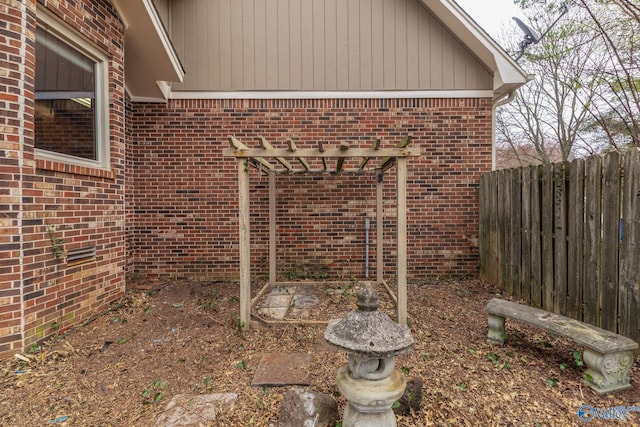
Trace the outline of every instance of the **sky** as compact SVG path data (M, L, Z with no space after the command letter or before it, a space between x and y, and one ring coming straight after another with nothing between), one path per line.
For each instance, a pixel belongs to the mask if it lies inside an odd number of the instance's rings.
M522 19L523 13L518 7L514 5L513 0L454 0L488 33L494 37L499 33L501 27L507 25L517 28L515 23L511 18L516 16Z

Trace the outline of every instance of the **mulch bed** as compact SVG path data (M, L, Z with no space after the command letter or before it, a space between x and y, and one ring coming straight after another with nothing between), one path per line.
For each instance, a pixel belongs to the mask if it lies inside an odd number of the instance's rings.
M262 355L269 352L311 353L310 389L335 396L342 411L345 404L334 383L337 368L347 362L346 354L334 351L322 338L326 325L297 323L242 331L239 327L238 283L203 281L165 281L140 279L111 310L96 315L92 321L41 346L0 363L1 391L0 426L152 426L173 396L184 393L239 393L237 404L220 414L215 425L246 426L277 426L280 403L288 387L251 387L251 380ZM640 406L638 363L631 368L632 389L612 395L599 396L582 383L581 351L571 342L514 322L508 322L509 343L501 348L486 343L486 316L482 307L500 292L477 280L458 281L428 281L408 284L409 310L415 345L411 354L399 356L395 365L409 378L422 378L424 395L421 409L397 418L401 426L584 426L576 414L583 403L599 409ZM355 307L355 295L350 290L325 292L324 309L313 315L345 313ZM628 425L640 425L640 412L627 412ZM595 418L589 425L613 425L614 421ZM388 305L382 309L393 317ZM254 293L263 285L256 284Z

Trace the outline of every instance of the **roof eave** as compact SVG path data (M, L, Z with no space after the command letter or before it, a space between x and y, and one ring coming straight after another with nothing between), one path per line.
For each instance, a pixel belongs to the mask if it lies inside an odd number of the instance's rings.
M184 77L184 71L178 56L164 27L152 0L110 0L120 16L125 26L125 87L130 97L133 102L165 102L168 98L169 91L166 82L182 82Z

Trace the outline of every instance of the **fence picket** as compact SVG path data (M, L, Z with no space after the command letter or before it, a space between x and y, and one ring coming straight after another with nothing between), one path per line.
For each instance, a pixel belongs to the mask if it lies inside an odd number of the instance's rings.
M541 232L542 254L542 307L550 312L554 310L553 298L554 294L554 274L553 263L554 259L553 250L553 220L554 216L553 201L553 165L548 164L543 166L543 170L541 194Z
M566 226L567 180L564 178L568 168L568 163L558 163L553 165L553 190L554 194L553 209L553 266L554 285L553 294L553 310L557 313L562 313L566 312L567 288L567 230Z
M602 289L600 295L600 326L604 329L616 331L617 320L618 278L619 273L618 262L620 239L619 235L620 223L620 154L616 152L611 152L604 157L603 166L603 178L602 236Z
M567 265L568 263L567 282L567 316L576 319L582 319L583 264L584 266L583 250L584 204L584 181L585 163L583 159L576 159L571 164L569 180L568 234Z
M627 320L619 323L619 333L636 340L640 340L640 326L639 322L640 304L640 207L640 151L634 151L626 155L623 167L622 218L621 243L620 256L621 260L619 306L619 318Z
M585 194L590 196L586 198L585 215L584 240L584 261L583 306L583 321L594 325L599 326L599 310L600 268L602 208L601 200L602 180L602 165L601 158L595 156L587 159L585 165Z
M538 308L542 308L542 250L541 227L541 182L542 166L532 166L531 169L531 232L531 258L532 262L531 269L531 302L534 307Z
M491 188L488 195L490 202L489 208L491 211L489 217L489 233L491 253L489 254L490 266L488 273L493 283L500 283L499 278L499 256L500 250L499 246L498 223L498 219L497 217L499 210L497 199L498 189L498 174L490 174L490 182Z
M522 217L521 212L522 208L521 175L519 169L513 169L509 170L510 180L511 197L510 198L511 210L510 221L511 219L509 241L510 247L510 273L512 293L516 298L520 299L522 294L521 289L521 252L522 230Z
M480 176L479 197L479 248L480 270L480 278L487 280L490 261L489 253L491 253L490 242L490 233L489 229L490 219L489 215L491 214L490 205L490 198L489 193L494 189L490 185L490 180L491 174L484 174Z
M500 209L498 228L500 235L499 243L500 249L500 266L499 270L500 274L500 282L504 284L505 291L511 294L513 290L513 283L511 279L510 259L511 253L511 246L509 242L509 238L511 233L511 221L510 217L511 211L511 182L508 170L500 170L498 176L498 188L499 190L498 197Z
M521 234L522 238L521 243L520 292L520 298L528 303L531 303L531 293L529 285L532 280L531 238L531 216L532 212L531 203L531 167L520 168L521 180L521 227Z

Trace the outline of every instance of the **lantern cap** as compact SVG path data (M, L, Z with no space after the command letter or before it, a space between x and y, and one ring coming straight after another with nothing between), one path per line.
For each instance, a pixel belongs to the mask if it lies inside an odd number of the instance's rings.
M387 315L378 310L378 299L377 294L370 282L364 282L357 291L357 303L358 309L350 311L344 319L330 321L324 336L326 341L349 353L367 355L373 358L384 358L406 353L412 348L414 341L409 329L406 325L402 325L395 322Z

